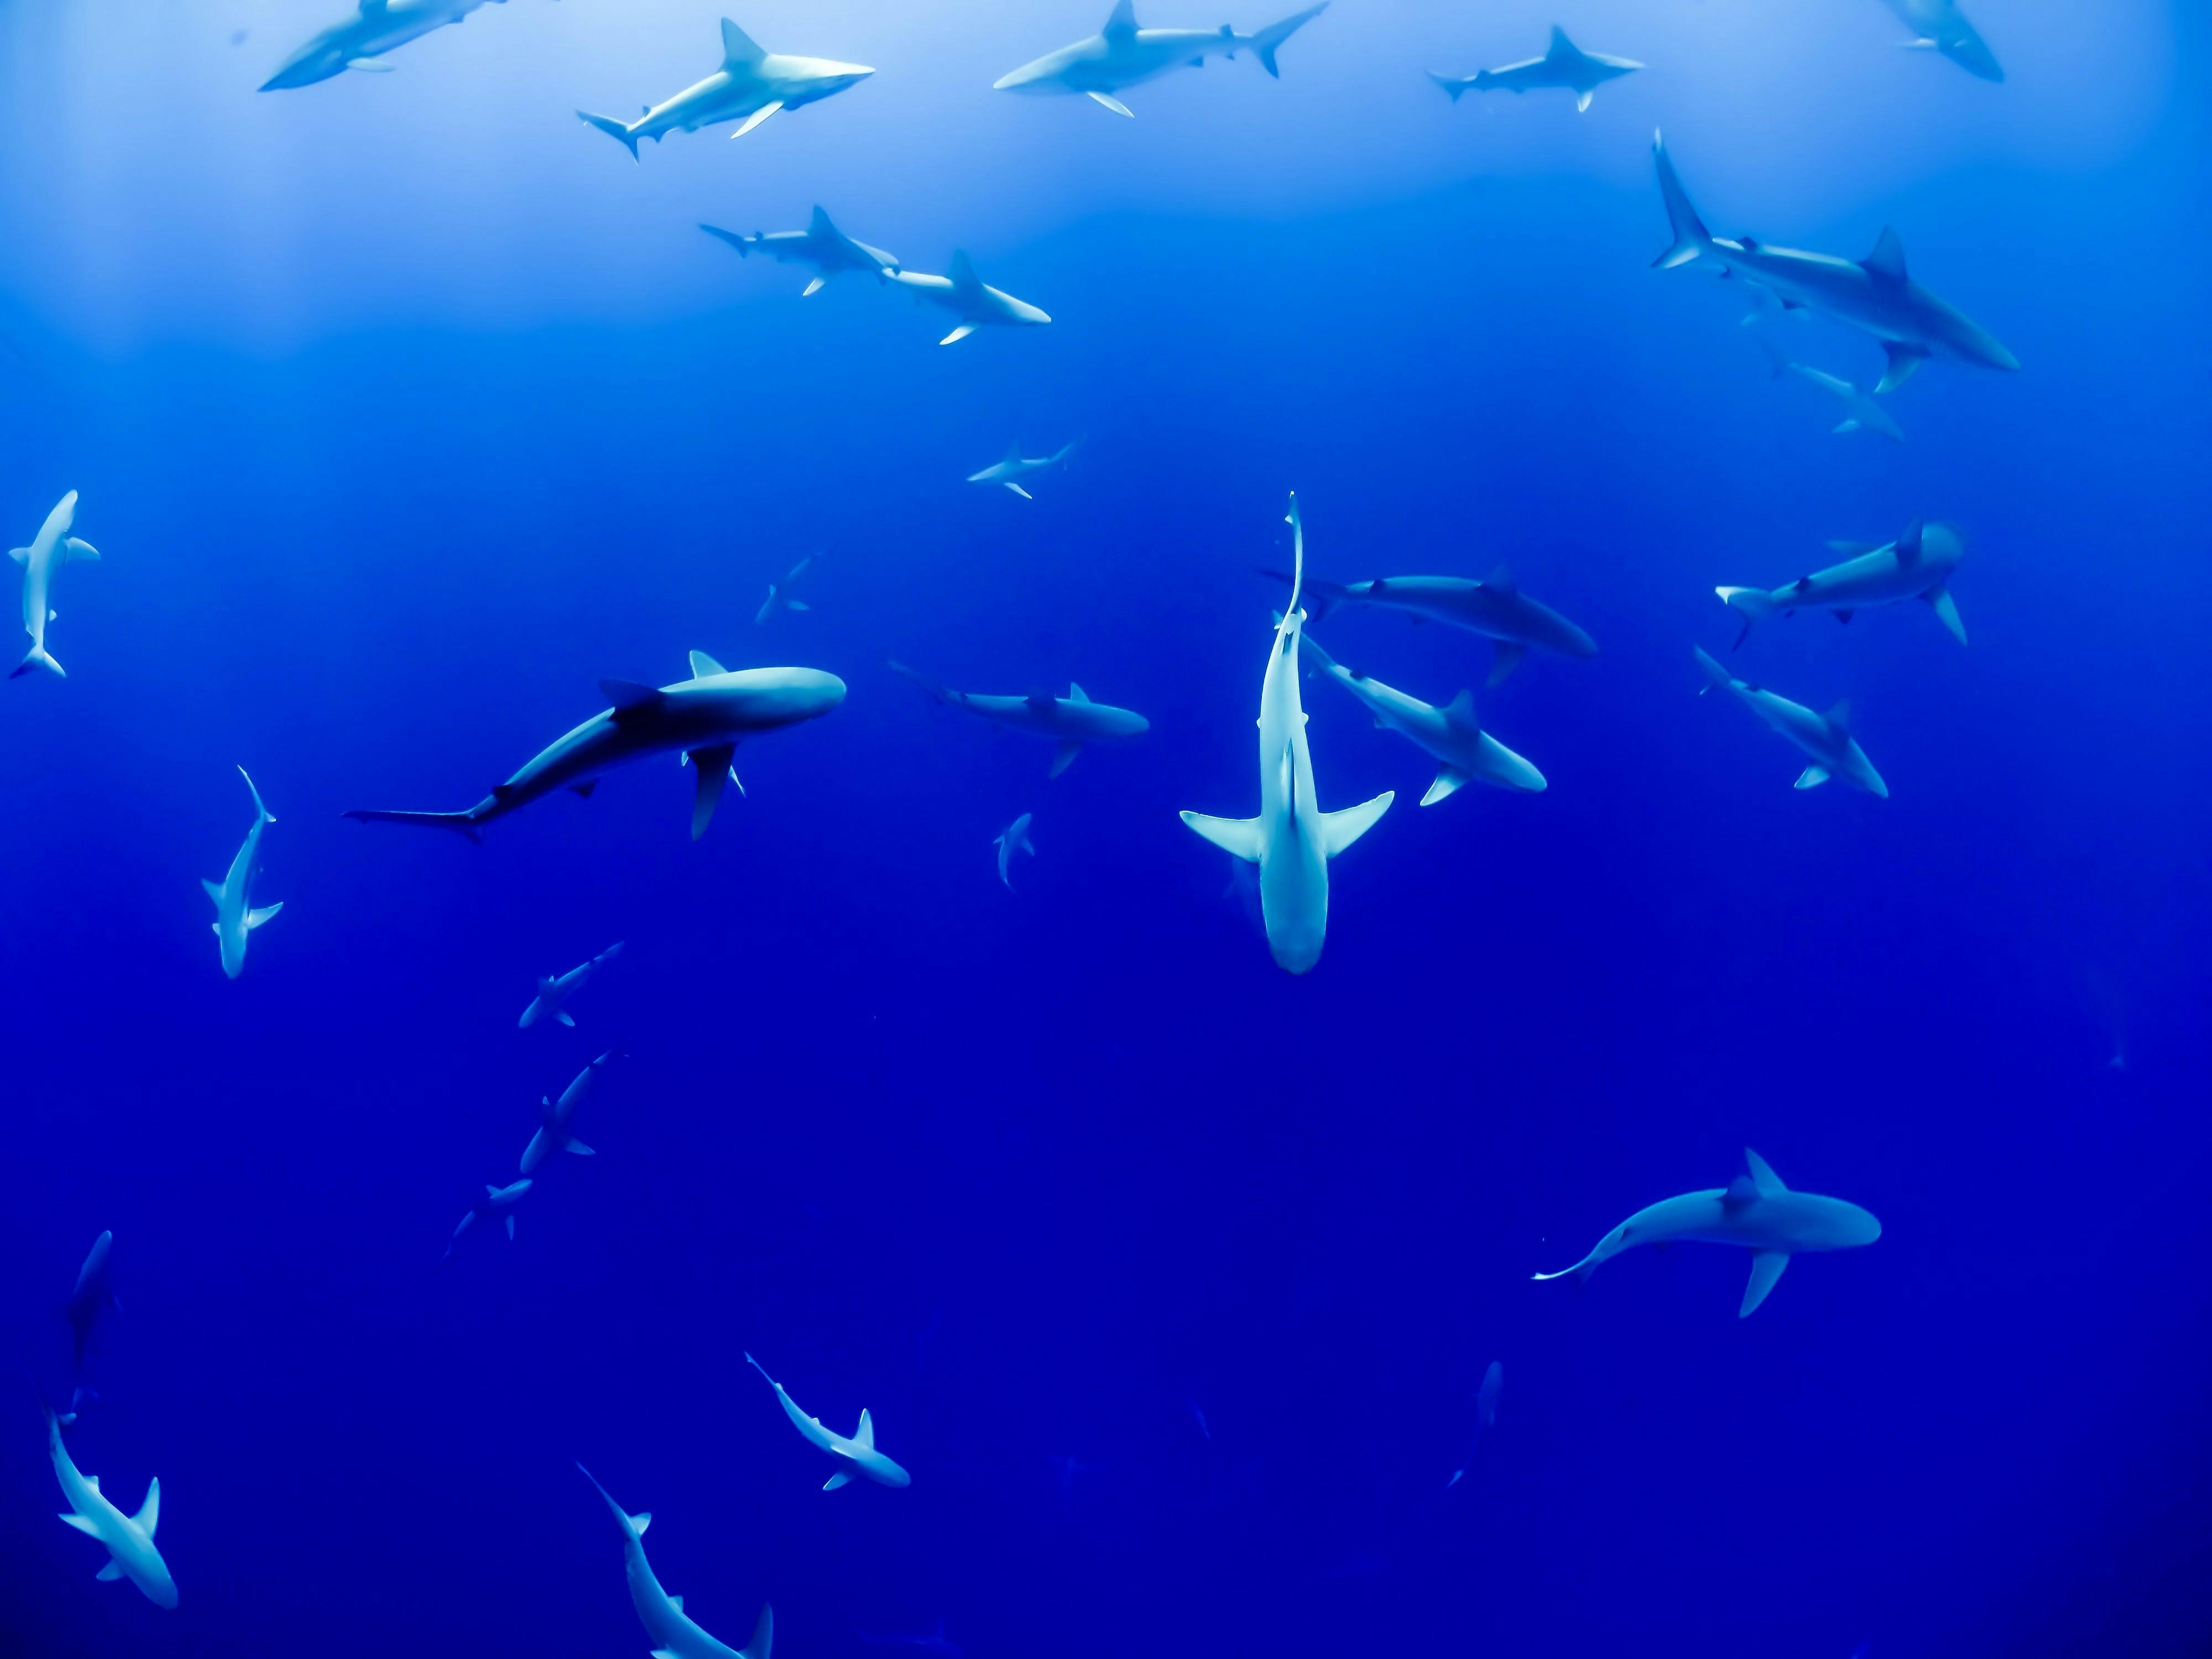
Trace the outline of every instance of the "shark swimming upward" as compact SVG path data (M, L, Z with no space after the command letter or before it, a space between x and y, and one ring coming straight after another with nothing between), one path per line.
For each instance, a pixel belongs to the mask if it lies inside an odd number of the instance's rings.
M1327 0L1247 35L1225 24L1218 29L1139 27L1133 0L1118 0L1101 32L1046 55L1004 75L994 82L994 89L1030 94L1083 95L1124 118L1133 114L1116 94L1183 67L1201 68L1210 56L1233 58L1239 51L1250 50L1270 77L1280 77L1275 53L1290 36L1327 9Z
M62 563L98 561L100 556L91 545L69 534L73 524L79 493L70 489L49 513L30 546L11 549L9 557L23 569L22 610L25 629L32 642L28 652L10 676L15 678L39 667L65 679L63 667L46 649L46 625L57 617L51 604L52 576Z
M51 1460L69 1510L59 1516L64 1522L97 1540L108 1550L110 1559L94 1576L103 1583L127 1579L158 1607L172 1610L179 1605L178 1589L154 1541L159 1517L160 1481L150 1480L144 1503L135 1515L126 1516L101 1494L98 1477L81 1474L64 1443L61 1422L50 1407L46 1411Z
M253 888L260 872L258 849L265 828L276 821L265 808L250 776L239 768L252 799L256 817L222 881L204 880L202 885L216 908L213 929L218 938L221 963L227 975L234 980L241 974L250 934L276 917L284 907L282 902L258 908L252 905Z
M854 1436L837 1435L798 1406L787 1393L748 1352L744 1358L769 1382L786 1415L806 1441L830 1456L838 1467L825 1482L823 1491L838 1491L858 1475L886 1487L904 1488L912 1483L908 1472L876 1449L871 1413L863 1407Z

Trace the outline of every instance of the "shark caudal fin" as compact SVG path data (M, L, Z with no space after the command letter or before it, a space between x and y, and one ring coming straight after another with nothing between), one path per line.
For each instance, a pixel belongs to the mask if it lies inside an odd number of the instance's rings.
M626 123L579 109L576 113L586 124L615 138L624 145L632 155L634 161L639 160L638 136Z
M237 768L249 789L257 815L264 823L276 823L275 816L267 811L250 775L241 765Z
M1655 269L1673 269L1694 260L1710 246L1711 239L1683 188L1659 131L1655 129L1653 149L1658 179L1674 240L1668 247L1652 262Z
M576 1466L601 1497L626 1534L641 1539L648 1529L653 1517L651 1512L641 1512L635 1515L628 1514L583 1464L578 1462Z
M1589 1255L1568 1268L1551 1273L1537 1272L1532 1277L1534 1282L1544 1282L1572 1275L1579 1281L1586 1281L1600 1263L1595 1249Z
M58 678L66 678L67 675L60 664L40 645L33 645L15 669L11 672L10 678L19 678L36 668L43 668Z
M1297 31L1327 9L1328 0L1258 30L1251 38L1252 47L1262 67L1271 77L1280 78L1275 55L1279 47Z
M1716 594L1743 619L1734 647L1739 649L1747 638L1753 623L1775 614L1778 609L1765 589L1722 586L1715 588Z
M352 809L343 814L343 817L362 822L382 822L416 824L453 830L464 835L473 842L482 842L478 823L470 812L435 812L368 809Z

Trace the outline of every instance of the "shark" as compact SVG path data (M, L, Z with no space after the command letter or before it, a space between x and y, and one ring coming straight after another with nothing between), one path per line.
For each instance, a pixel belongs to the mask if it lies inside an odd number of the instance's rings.
M738 234L704 222L699 228L735 249L744 258L757 251L781 264L797 264L811 268L814 274L803 290L801 298L814 296L837 276L853 272L873 276L879 283L901 267L896 255L854 240L838 229L821 205L814 206L808 228L801 230Z
M780 581L769 584L767 596L756 616L756 625L764 624L779 611L804 613L811 609L805 601L793 597L792 590L821 555L809 554L801 556L790 568Z
M724 63L719 70L659 104L646 106L640 118L630 123L580 110L576 112L585 123L623 143L636 161L641 139L659 140L672 131L690 132L729 121L741 122L732 138L742 138L781 111L795 110L844 91L875 73L872 68L824 59L766 52L726 16L720 22Z
M1475 1428L1466 1456L1447 1481L1447 1489L1457 1484L1473 1465L1474 1459L1484 1437L1495 1428L1503 1386L1502 1362L1493 1360L1486 1368L1477 1392Z
M1876 392L1893 391L1933 356L2009 372L2020 367L2017 358L1991 335L1910 276L1902 241L1893 228L1885 228L1870 253L1861 261L1763 244L1749 237L1732 239L1712 237L1691 204L1658 131L1654 132L1656 167L1674 240L1652 263L1656 269L1671 270L1699 260L1772 296L1785 310L1814 310L1874 336L1885 352L1887 364Z
M1080 439L1064 445L1051 455L1037 458L1024 458L1018 441L1011 443L1003 459L968 476L966 482L975 484L998 484L1026 501L1034 498L1018 480L1057 467L1064 467L1070 454L1076 449Z
M1194 831L1228 853L1257 866L1263 927L1271 953L1279 965L1291 974L1304 974L1316 964L1324 944L1328 901L1328 862L1356 842L1391 806L1395 792L1386 791L1358 805L1328 813L1319 807L1299 690L1299 648L1306 613L1300 607L1304 579L1303 526L1295 493L1286 518L1294 532L1291 600L1277 622L1261 690L1258 735L1260 812L1250 819L1228 819L1184 810L1179 817Z
M64 1523L96 1540L107 1550L110 1558L95 1576L103 1583L127 1579L159 1607L173 1610L179 1604L178 1589L155 1542L160 1509L159 1478L150 1480L144 1502L136 1514L126 1516L101 1494L98 1477L81 1474L64 1445L60 1418L47 1406L46 1414L52 1462L69 1510L59 1517Z
M253 800L255 817L222 881L204 880L202 885L216 908L216 920L211 925L218 940L222 965L226 975L235 981L242 972L250 934L276 917L283 908L283 902L256 908L252 903L252 889L260 872L258 849L264 830L276 821L266 809L249 775L238 768Z
M835 1491L848 1484L857 1474L887 1487L903 1488L912 1483L909 1473L876 1449L871 1413L865 1408L861 1411L855 1433L849 1437L835 1433L798 1407L784 1389L748 1352L744 1359L768 1381L787 1418L808 1442L829 1455L838 1466L824 1484L823 1491Z
M1916 34L1903 44L1907 49L1936 52L1981 79L2001 83L2005 73L1985 42L1954 0L1883 0L1891 10Z
M79 493L72 489L49 513L30 545L10 550L10 559L23 568L22 608L25 629L31 641L30 649L10 676L18 677L40 667L65 679L65 671L46 648L46 629L58 614L51 608L52 585L56 570L62 563L97 561L100 556L90 544L71 535Z
M1347 690L1370 710L1377 728L1398 732L1440 763L1440 770L1419 804L1426 807L1449 797L1473 778L1526 793L1545 790L1547 780L1531 763L1483 732L1470 690L1462 689L1448 706L1441 709L1367 676L1341 666L1307 633L1303 646L1325 676Z
M495 1224L503 1221L507 1238L511 1242L515 1238L515 1208L534 1183L526 1177L504 1187L486 1184L485 1197L468 1211L457 1225L442 1258L450 1257L457 1243L480 1218Z
M764 1606L750 1641L743 1649L732 1650L705 1631L684 1612L684 1597L665 1593L648 1562L641 1541L652 1521L651 1513L628 1514L580 1462L576 1466L606 1503L623 1537L626 1575L634 1606L653 1647L653 1659L770 1659L773 1637L773 1606Z
M475 805L463 811L440 812L355 808L343 815L357 821L408 823L453 830L477 842L482 827L565 787L587 799L605 774L652 755L673 752L688 757L696 772L691 839L702 836L719 802L739 741L817 718L836 708L846 694L845 684L832 673L797 666L730 671L703 651L690 653L691 678L659 689L624 679L602 679L599 686L611 706L558 738Z
M1465 92L1501 90L1521 94L1534 89L1562 88L1573 92L1577 112L1588 111L1598 87L1645 67L1638 61L1602 53L1587 52L1577 47L1562 28L1554 25L1547 51L1543 56L1458 77L1431 71L1431 78L1456 102Z
M1714 591L1743 621L1735 643L1740 647L1758 620L1778 614L1787 615L1799 610L1828 610L1846 623L1859 608L1918 599L1926 602L1948 630L1964 646L1967 634L1948 584L1965 556L1964 537L1955 524L1916 519L1892 542L1879 544L1847 541L1830 542L1829 550L1842 556L1842 562L1776 589L1723 586Z
M1116 94L1183 67L1200 67L1213 55L1233 59L1239 51L1249 50L1270 77L1280 78L1276 53L1288 38L1327 9L1327 0L1245 35L1225 25L1216 30L1182 28L1140 28L1136 20L1133 0L1118 0L1101 32L1049 53L997 78L993 89L1030 94L1082 95L1123 118L1133 114Z
M264 92L301 88L333 78L347 70L388 72L393 66L383 60L384 55L444 27L461 21L489 0L361 0L356 11L308 40L258 89Z
M1759 342L1770 356L1774 378L1792 374L1817 388L1840 405L1842 416L1832 430L1838 436L1866 429L1898 442L1905 441L1905 434L1884 405L1855 382L1819 368L1793 361L1763 334Z
M1079 684L1071 683L1067 696L1060 698L1041 690L1024 696L968 693L943 685L894 660L888 666L926 690L939 703L956 707L988 720L1054 739L1056 746L1047 775L1056 779L1074 760L1088 742L1133 738L1149 730L1149 720L1133 711L1091 701Z
M1493 662L1485 684L1494 687L1510 673L1533 647L1574 657L1592 657L1598 648L1587 633L1547 606L1522 593L1510 569L1501 564L1483 581L1446 576L1390 577L1343 585L1310 578L1305 586L1315 595L1310 620L1319 622L1340 605L1360 605L1399 611L1419 622L1437 621L1480 634L1495 641ZM1285 582L1292 579L1279 571L1262 572Z
M1871 1244L1881 1236L1880 1221L1856 1203L1789 1189L1755 1151L1745 1150L1746 1169L1724 1188L1696 1191L1660 1201L1638 1211L1609 1233L1579 1262L1559 1272L1534 1274L1539 1282L1571 1275L1584 1280L1602 1263L1632 1247L1682 1241L1747 1247L1753 1253L1750 1277L1740 1306L1739 1318L1750 1316L1771 1293L1794 1255L1856 1248Z
M95 1239L83 1262L64 1307L64 1316L71 1328L74 1394L70 1412L60 1416L64 1425L73 1422L79 1406L90 1395L84 1385L85 1369L94 1334L104 1314L112 1309L120 1310L112 1284L112 1231L103 1231Z
M957 324L939 343L953 344L986 326L1036 326L1051 323L1051 317L1039 307L980 281L966 252L955 251L947 276L902 270L887 274L888 280L908 290L919 301L951 312Z
M994 841L998 872L1004 884L1012 891L1010 872L1013 856L1018 851L1035 856L1036 850L1029 837L1029 830L1034 814L1024 811Z
M1823 714L1751 683L1737 679L1702 648L1693 648L1697 660L1707 675L1709 684L1699 688L1701 693L1714 685L1723 687L1742 702L1765 725L1786 738L1808 758L1794 787L1801 790L1814 788L1838 775L1878 798L1887 799L1890 791L1850 732L1851 708L1848 700L1839 701Z
M564 1007L568 1000L585 986L600 967L620 953L624 943L618 940L592 957L565 973L539 977L536 994L518 1020L518 1029L527 1029L549 1018L565 1026L574 1027L575 1021Z
M532 1176L549 1155L558 1150L582 1156L594 1156L595 1150L574 1136L574 1118L591 1091L599 1070L616 1056L617 1050L610 1050L592 1060L556 1098L541 1098L540 1125L526 1147L520 1160L520 1174Z

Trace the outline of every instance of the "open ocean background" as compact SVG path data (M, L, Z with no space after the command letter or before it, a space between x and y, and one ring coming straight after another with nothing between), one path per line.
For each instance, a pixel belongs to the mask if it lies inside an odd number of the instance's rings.
M1877 1L1341 1L1283 48L1279 84L1240 60L1133 90L1137 118L988 91L994 76L1098 27L1106 0L751 0L737 18L767 46L875 64L872 81L729 144L721 128L625 155L572 115L660 99L720 58L708 0L512 0L395 53L394 74L256 93L335 0L8 0L0 43L0 520L20 543L66 488L104 562L61 572L50 643L71 675L0 684L0 932L6 940L0 1339L51 1397L69 1391L64 1295L93 1237L113 1228L118 1295L73 1452L127 1510L157 1474L179 1611L92 1578L100 1553L64 1527L30 1387L0 1395L0 1653L11 1656L641 1655L615 1529L572 1459L657 1522L646 1547L663 1584L732 1647L769 1599L787 1659L896 1659L866 1638L944 1629L969 1659L1334 1652L1820 1658L2205 1653L2212 1641L2208 1155L2212 453L2212 15L2152 0L1977 0L2005 85L1917 53ZM1322 804L1400 797L1334 870L1329 943L1310 977L1283 975L1180 809L1253 811L1252 724L1295 487L1317 576L1514 572L1601 642L1591 662L1534 655L1481 706L1552 787L1415 805L1434 768L1319 679L1304 689ZM1890 400L1910 442L1841 437L1811 388L1771 380L1729 283L1646 268L1668 240L1649 152L1658 125L1711 228L1859 258L1894 224L1914 273L2019 355L2017 376L1936 362ZM690 844L688 774L653 763L462 838L340 821L349 806L461 808L599 703L599 678L678 679L688 649L844 676L843 708L739 751L748 794ZM1689 650L1734 638L1715 583L1779 584L1920 514L1962 526L1964 651L1917 605L1763 625L1730 665L1818 708L1844 695L1894 799L1790 788L1801 759L1699 682ZM1886 1226L1875 1249L1806 1261L1742 1323L1741 1251L1635 1251L1583 1286L1534 1284L1649 1200L1727 1182L1749 1144L1792 1185L1864 1203ZM940 315L853 277L801 304L804 272L738 258L695 228L795 228L818 200L848 233L939 271L954 247L1055 321L939 349ZM1153 722L1046 781L1047 745L937 708L884 667L890 656L971 690L1085 688ZM446 1235L487 1181L509 1181L542 1095L623 1044L577 1127L601 1154L544 1170L514 1243ZM1313 626L1338 658L1440 704L1489 665L1472 635L1349 612ZM1551 26L1646 64L1577 117L1565 94L1445 99L1422 77L1539 53ZM744 1350L837 1430L866 1407L915 1486L828 1495ZM198 881L222 875L251 819L240 763L274 811L258 897L287 906L226 981ZM579 1029L514 1029L533 980L628 941L574 1007ZM1798 320L1767 325L1802 360L1872 378L1865 337ZM1254 27L1290 0L1150 0L1146 24ZM1027 504L965 473L1089 435ZM765 586L811 551L811 614L752 620ZM1504 1362L1501 1422L1450 1491L1490 1360ZM1038 853L999 885L990 838L1027 810Z

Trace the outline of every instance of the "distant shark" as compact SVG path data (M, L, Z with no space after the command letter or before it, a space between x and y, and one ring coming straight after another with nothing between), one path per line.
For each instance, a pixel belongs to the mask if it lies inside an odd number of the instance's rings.
M1884 0L1887 6L1917 34L1915 38L1902 44L1911 49L1937 52L1978 77L1997 83L2004 80L2004 72L1987 45L1953 0Z
M1904 442L1905 434L1886 407L1853 381L1790 359L1762 334L1759 342L1770 356L1774 376L1794 375L1819 389L1837 402L1844 413L1832 431L1838 436L1863 429L1875 432L1894 441Z
M565 1026L574 1027L575 1021L566 1011L565 1003L584 986L602 965L614 957L623 949L623 942L618 940L592 958L563 974L540 977L536 994L518 1020L518 1029L528 1029L544 1019L552 1018Z
M835 1491L848 1484L858 1474L886 1487L902 1488L911 1484L911 1476L906 1470L876 1449L871 1413L863 1408L854 1435L849 1437L835 1433L798 1407L787 1392L748 1352L745 1360L768 1381L787 1418L808 1442L829 1455L839 1467L824 1484L823 1491Z
M65 1447L58 1415L48 1407L46 1411L52 1462L69 1510L59 1519L105 1546L111 1558L95 1576L103 1583L127 1578L159 1607L173 1610L179 1604L178 1589L154 1541L159 1517L161 1486L157 1477L150 1481L143 1504L135 1515L126 1516L101 1494L98 1477L81 1475Z
M781 580L769 585L767 596L756 616L756 625L764 624L779 611L804 613L811 610L808 603L795 597L792 590L821 555L809 554L801 556L790 568Z
M1924 600L1960 643L1966 643L1966 630L1948 584L1963 560L1963 534L1949 522L1914 520L1893 542L1879 545L1843 540L1828 544L1832 551L1845 556L1841 562L1772 590L1739 586L1717 586L1715 592L1744 619L1735 644L1740 647L1759 619L1802 610L1827 610L1846 623L1859 608L1917 599Z
M255 805L255 818L221 883L204 879L202 884L217 912L211 926L218 939L221 963L227 975L234 980L241 975L250 934L276 916L283 908L283 902L256 908L252 904L252 889L259 873L258 848L264 829L276 821L265 808L249 775L240 768Z
M1066 770L1089 741L1133 738L1149 730L1149 720L1133 711L1091 701L1079 684L1071 683L1067 696L1056 698L1042 690L1025 696L969 693L951 689L894 660L888 666L923 688L939 703L956 707L990 721L1055 739L1057 746L1047 775L1055 778Z
M30 546L10 549L9 557L23 568L22 609L25 628L31 641L30 649L10 677L19 677L35 668L43 668L60 678L67 678L61 665L46 649L46 629L58 615L51 607L52 584L57 567L65 562L98 561L100 554L88 544L69 534L73 524L79 493L70 489L49 513Z
M1299 605L1304 583L1302 523L1294 494L1288 515L1294 538L1291 599L1277 624L1261 692L1258 732L1260 812L1253 818L1235 821L1184 810L1179 816L1194 832L1238 858L1257 865L1263 922L1271 953L1279 965L1294 975L1308 972L1319 960L1325 939L1328 896L1328 862L1355 843L1387 811L1395 796L1388 790L1356 806L1329 812L1319 807L1299 689L1299 646L1306 615Z
M1469 630L1495 641L1495 654L1486 685L1498 684L1534 647L1575 657L1594 656L1598 647L1587 633L1550 608L1521 592L1510 572L1501 564L1485 581L1441 576L1390 577L1342 585L1310 578L1305 586L1319 598L1310 609L1312 620L1318 622L1340 605L1355 605L1398 611L1419 621L1436 621ZM1263 572L1279 580L1291 580L1281 572Z
M1063 467L1080 440L1066 444L1051 455L1039 458L1024 458L1018 442L1011 443L1003 459L968 476L966 482L977 484L999 484L1024 500L1034 499L1018 480L1057 467Z
M1835 1250L1871 1244L1881 1237L1881 1223L1862 1206L1835 1198L1791 1192L1757 1153L1746 1149L1746 1170L1723 1189L1702 1190L1666 1200L1639 1211L1601 1239L1587 1256L1570 1268L1534 1275L1539 1282L1572 1274L1585 1280L1601 1263L1632 1247L1682 1240L1748 1247L1753 1253L1751 1273L1738 1314L1746 1318L1765 1301L1795 1254Z
M742 137L781 111L794 110L848 88L875 73L872 68L823 59L771 53L760 47L733 21L725 17L720 24L725 63L718 71L657 105L647 106L638 120L629 123L579 110L580 119L622 142L636 160L640 139L659 140L671 131L692 131L728 121L741 121L732 138Z
M652 1521L651 1513L627 1514L580 1462L577 1466L599 1492L615 1517L623 1539L627 1578L634 1606L653 1647L653 1659L771 1659L773 1632L772 1607L764 1605L750 1642L742 1650L732 1650L695 1623L684 1613L683 1597L665 1593L651 1567L641 1542Z
M1115 94L1182 67L1202 67L1209 56L1233 58L1238 51L1250 49L1270 77L1280 76L1275 55L1286 39L1327 9L1326 0L1247 36L1224 24L1218 30L1139 28L1132 0L1118 0L1100 33L1077 41L1007 73L994 82L994 89L1025 94L1083 95L1124 118L1133 114Z
M1800 790L1813 788L1838 775L1878 798L1887 799L1890 790L1850 731L1851 708L1848 700L1838 701L1824 715L1749 682L1735 678L1710 654L1696 647L1695 656L1711 684L1724 688L1751 709L1764 724L1784 737L1807 756L1808 763L1794 785Z
M470 1209L458 1224L444 1254L449 1258L457 1243L480 1218L495 1225L502 1222L507 1239L512 1243L516 1232L514 1209L533 1185L532 1180L525 1177L502 1188L486 1183L485 1198Z
M736 249L743 258L757 251L782 264L800 264L815 272L800 297L812 297L838 275L853 271L873 276L879 283L901 267L896 258L886 251L853 240L837 228L822 207L816 205L807 229L740 234L703 222L699 228Z
M1495 1428L1502 1392L1503 1373L1502 1362L1493 1360L1486 1368L1477 1393L1475 1428L1466 1456L1447 1481L1447 1488L1457 1484L1471 1467L1483 1437Z
M1577 112L1587 112L1597 87L1645 67L1635 60L1579 50L1561 28L1554 25L1545 55L1460 77L1431 72L1431 78L1455 101L1467 91L1505 90L1518 94L1535 89L1562 88L1574 92Z
M64 1425L73 1422L76 1407L88 1395L84 1385L85 1369L94 1334L103 1315L112 1309L120 1310L112 1285L112 1231L104 1230L97 1237L84 1261L63 1310L72 1332L72 1376L76 1391L70 1413L61 1416Z
M611 707L557 738L474 807L455 813L355 808L343 816L363 822L391 822L452 829L477 842L481 827L564 787L587 798L605 773L654 754L687 754L697 774L690 834L695 841L704 833L718 803L738 743L749 737L819 718L841 704L847 688L836 676L809 668L782 667L730 671L703 652L690 653L691 678L659 689L613 678L599 683Z
M955 343L985 326L1035 326L1051 323L1051 317L1039 307L980 281L967 253L955 251L946 276L902 269L888 274L889 280L908 290L917 300L951 312L957 320L956 326L939 343L942 345Z
M1654 132L1655 164L1674 240L1653 263L1656 269L1673 269L1702 258L1717 265L1721 273L1768 292L1786 309L1811 308L1875 336L1887 356L1887 368L1875 391L1893 391L1932 356L2006 370L2018 369L2019 362L2000 343L1960 312L1909 277L1901 239L1887 228L1863 262L1765 245L1747 237L1734 240L1711 237L1687 197L1659 135Z
M1036 851L1028 834L1033 814L1025 812L1018 817L994 841L998 872L1003 883L1012 890L1010 874L1012 858L1018 851L1035 856Z
M301 88L335 77L346 70L387 72L393 67L382 56L447 25L459 22L488 0L361 0L356 12L314 37L298 51L258 90L265 91Z
M556 1098L541 1099L541 1123L523 1152L520 1163L520 1174L532 1176L550 1153L559 1150L582 1156L594 1156L594 1150L574 1135L574 1117L591 1090L599 1071L615 1057L616 1050L609 1050L591 1061Z
M1547 781L1532 763L1484 732L1470 691L1463 690L1443 709L1337 664L1309 633L1303 642L1324 673L1368 708L1377 728L1396 731L1441 763L1438 774L1419 804L1425 806L1442 801L1475 777L1504 788L1529 793L1544 791Z

